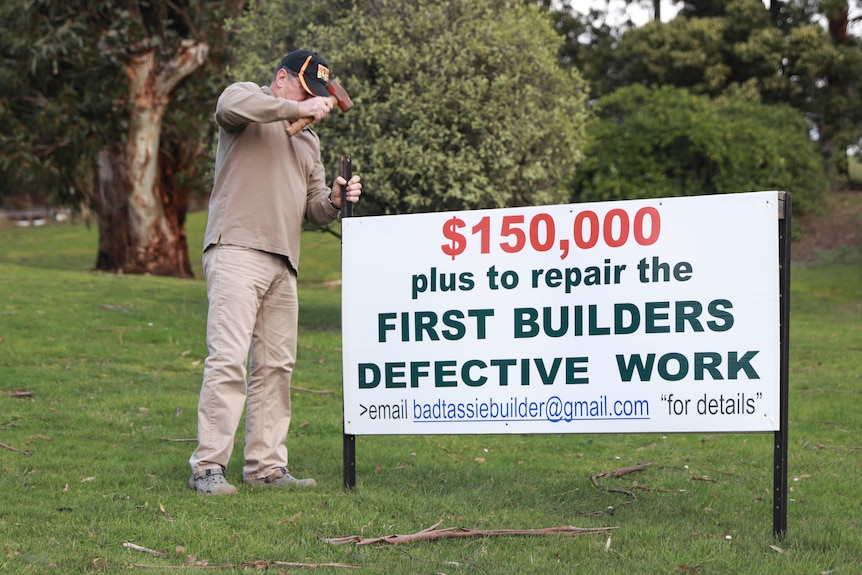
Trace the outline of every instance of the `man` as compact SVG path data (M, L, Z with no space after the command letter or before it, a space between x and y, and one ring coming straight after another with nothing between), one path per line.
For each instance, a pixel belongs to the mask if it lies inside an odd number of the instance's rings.
M337 219L345 185L347 201L357 202L361 193L360 177L336 178L331 191L326 185L318 136L307 127L291 137L287 130L291 122L306 116L319 123L333 108L326 86L329 81L329 68L319 54L297 49L283 58L268 88L245 82L231 85L219 96L215 116L219 129L214 181L204 242L203 269L207 282L208 312L206 337L208 350L198 408L198 445L190 458L190 488L207 495L233 495L238 491L224 476L234 443L234 437L244 409L246 413L243 483L271 487L316 485L313 479L295 479L288 470L286 440L290 419L290 381L295 361L298 312L296 282L299 260L302 218L323 225Z

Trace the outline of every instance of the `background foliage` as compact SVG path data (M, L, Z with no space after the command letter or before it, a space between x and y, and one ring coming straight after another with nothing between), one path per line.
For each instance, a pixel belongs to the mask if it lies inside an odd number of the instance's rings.
M627 85L672 86L715 99L740 93L757 96L764 106L792 106L798 115L809 122L823 162L821 170L831 185L840 187L846 184L847 170L846 148L857 143L862 135L862 52L858 38L848 33L848 2L844 0L827 0L820 2L792 0L775 4L779 9L770 10L761 0L731 0L719 2L697 0L677 2L681 8L678 16L665 23L653 21L639 27L624 24L610 27L596 14L571 20L565 13L557 17L559 29L568 31L563 56L582 69L590 82L592 95L599 98ZM773 129L791 142L797 142L798 121L793 120L786 126L778 125Z
M27 195L39 203L81 202L92 185L95 156L109 131L122 132L122 122L117 122L113 103L123 90L118 83L107 81L107 65L102 63L96 44L99 34L93 35L78 2L68 2L7 0L0 4L0 125L0 197ZM93 3L97 12L99 3Z
M355 170L364 176L367 192L358 209L361 213L379 214L498 207L566 201L565 183L580 158L586 112L586 87L576 70L563 68L556 62L560 41L547 17L537 7L518 2L439 0L409 3L392 0L356 2L354 8L333 22L312 25L297 35L296 46L311 46L321 52L352 96L357 107L343 117L332 117L315 128L321 135L329 161L344 153L352 156ZM297 29L285 17L264 6L260 14L250 13L240 30L239 43L252 51L267 47L268 27ZM248 23L267 22L262 28ZM256 62L261 58L250 56L247 61Z
M821 166L815 146L810 140L807 122L789 106L766 106L738 95L714 100L671 86L652 88L635 85L620 89L598 100L593 120L589 124L585 159L577 172L574 184L574 199L580 201L599 201L646 197L678 196L761 190L784 190L794 193L794 208L801 212L814 208L820 200L824 187Z

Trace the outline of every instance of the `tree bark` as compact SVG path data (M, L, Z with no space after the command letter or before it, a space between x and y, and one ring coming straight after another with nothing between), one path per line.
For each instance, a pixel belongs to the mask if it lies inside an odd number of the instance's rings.
M208 52L208 44L185 40L181 44L175 56L160 69L153 50L137 54L125 63L125 71L128 78L129 129L125 143L111 143L99 154L96 209L99 225L99 248L96 269L115 272L183 277L193 277L189 259L184 225L187 208L187 194L176 186L170 167L160 161L160 139L163 118L172 92L180 82L203 64Z
M825 12L828 22L828 27L830 35L836 44L844 44L848 42L849 6L847 0L836 0L825 5Z

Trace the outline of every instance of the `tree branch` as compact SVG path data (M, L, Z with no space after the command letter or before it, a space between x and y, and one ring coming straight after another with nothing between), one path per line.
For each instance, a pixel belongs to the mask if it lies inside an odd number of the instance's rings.
M166 99L181 81L200 67L206 60L210 47L204 42L196 42L187 38L181 42L176 54L165 66L156 79L155 90L159 99Z
M437 529L442 520L428 528L413 534L402 535L394 534L380 537L364 538L358 535L332 538L326 538L324 542L336 545L355 543L359 545L368 545L382 543L394 545L424 540L437 540L447 538L485 537L494 536L527 536L560 534L573 535L596 534L605 534L618 527L586 528L567 526L523 530L517 529L478 530L460 527Z

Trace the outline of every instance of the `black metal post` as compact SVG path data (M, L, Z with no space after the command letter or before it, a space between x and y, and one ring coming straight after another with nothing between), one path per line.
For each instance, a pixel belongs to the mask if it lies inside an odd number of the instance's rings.
M343 479L345 488L351 490L355 488L356 482L356 462L355 435L345 433L343 436Z
M341 191L341 206L342 218L352 217L353 213L353 204L347 201L346 196L347 190L345 185ZM348 183L352 176L352 168L351 157L346 155L341 157L341 175Z
M792 202L791 193L782 192L779 197L778 231L779 237L779 279L780 301L780 401L779 430L774 433L773 523L773 534L776 539L784 540L787 529L788 461L788 418L790 303L791 222Z
M356 487L356 446L355 435L345 433L343 435L343 479L344 485L349 491ZM353 216L353 206L346 198L347 190L345 184L341 191L341 215L342 219ZM351 157L346 155L341 157L341 175L348 183L352 176L352 168ZM344 236L342 230L342 242Z

